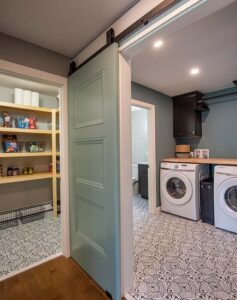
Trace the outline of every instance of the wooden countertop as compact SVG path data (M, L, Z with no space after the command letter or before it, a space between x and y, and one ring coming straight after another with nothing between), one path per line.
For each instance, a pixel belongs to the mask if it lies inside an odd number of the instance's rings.
M166 158L168 159L163 159L163 162L170 162L179 163L202 164L206 164L223 165L236 165L237 167L237 159L233 159L215 158L204 159L198 158Z

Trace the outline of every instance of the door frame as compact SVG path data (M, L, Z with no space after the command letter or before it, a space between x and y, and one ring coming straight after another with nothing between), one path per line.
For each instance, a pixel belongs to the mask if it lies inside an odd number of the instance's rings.
M62 254L66 257L70 257L70 246L69 223L69 194L68 165L68 124L67 101L67 77L64 77L43 71L7 61L0 59L0 72L4 73L8 75L16 76L21 77L27 80L32 80L47 84L50 84L58 87L61 99L60 104L60 125L61 129L60 140L61 166L61 182L60 186L61 200L61 218L62 222L61 226L62 238ZM23 272L26 269L23 269L18 272L19 273ZM45 261L40 261L39 264L43 263ZM28 269L33 267L36 265L32 265ZM15 271L12 276L17 274Z
M156 164L156 121L155 123L156 108L154 104L147 103L140 100L131 99L131 106L134 106L142 108L147 110L148 112L147 116L148 138L148 166L149 164L148 173L148 210L150 214L154 214L159 213L160 209L157 205L157 187ZM131 185L132 183L132 178L131 180Z

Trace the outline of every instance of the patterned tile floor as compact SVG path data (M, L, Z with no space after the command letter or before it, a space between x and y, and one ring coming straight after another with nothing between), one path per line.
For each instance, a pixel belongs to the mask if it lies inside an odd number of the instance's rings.
M61 252L61 225L60 217L56 219L52 217L52 212L47 212L44 219L39 220L6 229L0 230L0 277L21 269L57 253Z
M134 232L135 254L135 286L131 293L134 298L138 300L159 300L163 299L178 300L184 299L191 300L195 299L210 300L228 300L237 299L237 235L218 229L208 224L188 220L175 216L163 213L158 216L148 214L148 201L135 196L134 201Z

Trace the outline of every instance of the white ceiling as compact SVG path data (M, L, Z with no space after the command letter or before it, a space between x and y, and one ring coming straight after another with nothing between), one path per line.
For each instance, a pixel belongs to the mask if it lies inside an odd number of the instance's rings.
M34 44L54 51L60 53L69 57L73 57L97 37L101 33L109 27L116 20L140 0L96 0L37 0L0 0L0 10L1 14L0 21L0 32L16 37Z
M155 50L152 44L132 59L132 80L136 82L166 94L172 96L196 90L205 93L234 86L231 81L237 80L237 0L234 3L215 13L191 25L172 36L166 37L162 47ZM192 67L196 67L200 68L200 74L194 77L190 76L189 71Z

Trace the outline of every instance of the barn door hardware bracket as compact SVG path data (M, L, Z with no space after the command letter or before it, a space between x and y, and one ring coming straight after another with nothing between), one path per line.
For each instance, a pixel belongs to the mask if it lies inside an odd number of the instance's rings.
M71 75L80 68L91 60L108 47L115 42L115 37L114 30L115 29L111 28L106 32L106 44L92 55L86 60L81 64L78 66L77 67L75 61L72 61L70 64L69 76Z
M76 62L74 61L72 61L69 66L69 71L68 76L72 75L76 70Z
M105 293L109 299L113 300L112 296L106 289Z
M115 39L115 33L113 28L110 28L106 33L106 44L108 45L112 45L110 44L114 43Z
M69 72L69 76L70 75L87 63L108 47L115 42L119 43L137 30L141 28L141 26L145 26L156 17L157 17L168 11L169 9L183 1L184 0L164 0L160 3L150 11L144 15L132 24L126 28L126 29L116 36L115 36L113 28L110 28L106 33L106 44L103 46L93 54L86 60L74 69L72 73Z

